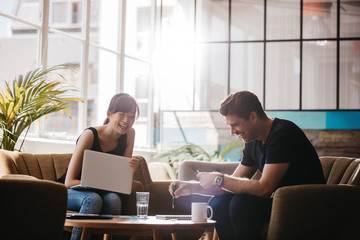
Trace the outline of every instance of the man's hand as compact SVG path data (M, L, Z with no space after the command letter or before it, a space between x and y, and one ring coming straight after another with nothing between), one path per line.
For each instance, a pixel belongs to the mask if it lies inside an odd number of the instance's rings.
M198 180L199 178L200 184L204 189L209 189L215 187L213 186L217 186L214 183L214 179L218 176L222 176L224 175L218 172L199 172L197 175Z
M173 196L177 197L184 196L188 195L193 194L196 187L197 186L194 186L199 184L195 182L179 181L173 181L169 186L169 193ZM173 191L174 187L175 184L175 192Z

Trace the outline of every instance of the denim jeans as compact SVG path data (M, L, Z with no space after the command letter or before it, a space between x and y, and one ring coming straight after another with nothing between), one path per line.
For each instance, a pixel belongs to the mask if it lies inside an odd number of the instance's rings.
M112 192L98 190L100 191L88 191L68 189L68 210L77 211L81 213L104 214L121 215L121 202L120 195L116 193ZM72 231L71 240L77 240L81 239L82 229L81 227L74 227Z

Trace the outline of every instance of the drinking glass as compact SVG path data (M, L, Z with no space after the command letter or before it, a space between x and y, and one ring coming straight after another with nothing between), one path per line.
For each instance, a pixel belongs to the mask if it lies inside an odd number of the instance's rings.
M149 192L136 192L136 198L137 212L137 216L140 218L147 218L148 214L149 196Z

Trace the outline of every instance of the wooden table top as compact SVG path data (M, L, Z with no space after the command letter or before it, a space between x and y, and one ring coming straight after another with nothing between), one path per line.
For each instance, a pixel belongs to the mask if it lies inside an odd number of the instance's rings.
M177 229L179 228L194 229L212 227L214 227L216 222L213 220L207 220L207 222L199 223L195 223L190 220L166 220L158 219L154 216L150 216L146 219L140 219L136 217L132 216L115 216L111 219L66 219L65 226L75 226L91 228L96 228L119 229L142 229L146 228L168 230Z

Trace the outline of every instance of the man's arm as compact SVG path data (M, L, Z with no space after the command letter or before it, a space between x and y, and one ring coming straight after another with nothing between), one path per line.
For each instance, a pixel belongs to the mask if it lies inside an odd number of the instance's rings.
M262 176L259 180L252 180L248 178L250 173L253 168L250 168L243 165L239 165L239 166L233 175L224 175L224 180L221 187L224 191L235 193L245 193L257 196L266 197L270 197L272 193L282 178L285 174L289 166L289 163L282 163L278 164L265 164L263 171ZM205 189L211 189L216 188L221 189L218 187L214 184L214 180L216 176L220 176L223 174L217 173L199 173L198 176L200 181L200 185ZM246 177L240 177L242 176L248 176Z
M214 182L213 177L211 183L212 185L207 188L202 187L200 183L195 181L176 181L170 184L169 187L169 191L171 195L175 195L175 197L183 196L193 194L207 195L211 196L218 195L228 192L212 183ZM239 164L239 165L234 172L233 175L236 174L237 176L248 177L250 178L255 172L256 168L251 167L247 167L243 165ZM200 172L197 176L199 179L199 176L203 176L208 172ZM176 185L175 189L176 189L174 193L173 189L173 185L175 184Z

